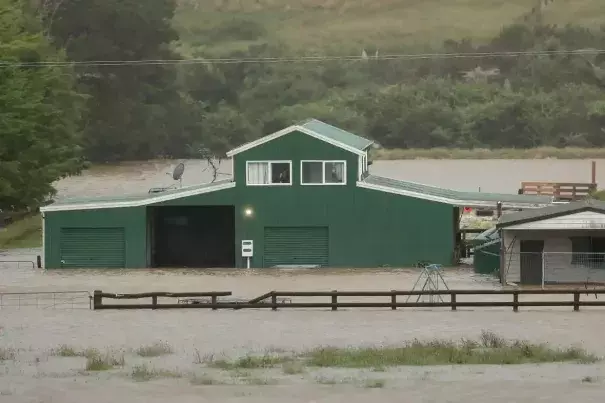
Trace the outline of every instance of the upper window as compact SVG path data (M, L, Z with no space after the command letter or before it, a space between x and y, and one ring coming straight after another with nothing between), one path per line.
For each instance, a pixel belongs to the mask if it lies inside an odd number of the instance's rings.
M301 161L301 184L306 185L342 185L346 184L346 161Z
M291 161L247 161L247 185L292 185L291 174Z

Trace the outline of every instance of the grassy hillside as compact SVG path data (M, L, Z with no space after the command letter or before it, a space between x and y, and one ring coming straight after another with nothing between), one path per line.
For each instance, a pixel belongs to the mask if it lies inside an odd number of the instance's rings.
M398 48L420 48L440 44L447 39L473 38L478 41L492 37L504 25L529 19L532 9L541 8L540 16L545 23L564 25L568 23L580 24L589 27L597 27L605 23L605 8L602 0L182 0L175 20L180 32L183 43L189 46L206 48L214 53L227 53L239 48L244 49L251 43L283 43L296 52L305 53L332 51L341 53L360 52L362 48L387 50Z

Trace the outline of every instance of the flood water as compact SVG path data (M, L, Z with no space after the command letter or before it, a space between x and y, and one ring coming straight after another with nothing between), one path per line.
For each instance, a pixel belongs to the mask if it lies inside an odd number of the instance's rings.
M515 314L510 308L442 309L346 309L342 310L214 311L199 309L168 311L89 311L86 296L96 289L116 293L160 291L232 291L235 297L252 298L271 290L371 290L412 289L420 272L410 269L332 270L36 270L26 263L0 263L0 290L4 305L0 309L0 349L15 349L15 357L0 362L0 403L74 402L200 402L307 403L366 402L371 399L392 402L482 402L488 396L490 402L534 402L539 400L560 403L576 400L600 403L605 392L605 364L559 364L507 366L451 366L391 368L386 371L311 369L297 375L286 375L280 370L253 370L249 376L272 380L266 384L247 384L230 372L211 373L231 383L198 385L189 382L190 375L203 376L209 370L196 363L196 355L224 354L234 356L277 349L299 351L320 346L398 345L413 339L443 339L476 338L484 329L505 337L561 346L577 345L604 356L605 310L591 307L574 313L570 308L526 308ZM415 161L378 161L371 167L374 174L457 189L515 193L521 181L540 180L590 182L590 161L525 160L521 161ZM64 179L58 184L59 198L140 193L154 187L171 185L170 172L177 162L154 162L95 168L79 177ZM81 357L66 358L53 356L52 350L63 344L77 348L97 348L103 351L123 351L125 367L99 373L84 372L85 359ZM468 267L445 271L446 286L453 289L491 289L500 287L494 277L475 275ZM7 292L84 291L84 298L71 305L54 305L49 297L40 298L37 305L19 306ZM205 162L187 160L183 186L209 181ZM161 340L174 348L171 355L153 358L138 357L132 350ZM131 374L138 365L172 371L183 376L165 376L145 382L135 382ZM39 250L0 251L0 260L34 260ZM379 379L385 386L372 389L359 385L369 379ZM605 174L605 161L598 161L597 180ZM230 173L230 161L222 163L221 172ZM587 291L581 299L597 299Z
M375 161L370 168L371 174L459 190L510 193L516 194L522 181L591 182L591 160L548 160L409 160ZM173 169L180 161L154 161L156 162L128 163L115 166L97 166L80 176L63 179L57 185L59 198L145 193L151 188L167 186L175 184L170 175ZM182 186L188 186L208 182L212 179L211 170L206 161L200 160L185 160L185 172L182 179ZM232 171L231 160L225 160L220 163L218 179L228 178ZM597 183L600 178L605 178L605 160L597 160Z

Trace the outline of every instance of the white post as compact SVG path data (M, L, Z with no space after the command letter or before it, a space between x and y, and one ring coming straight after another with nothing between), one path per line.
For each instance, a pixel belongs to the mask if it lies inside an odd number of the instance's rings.
M544 289L545 280L544 276L545 278L545 253L543 250L542 255L542 266L541 270L542 270L541 288Z
M251 261L250 257L247 257L247 269L250 269L250 263L251 265L250 259Z

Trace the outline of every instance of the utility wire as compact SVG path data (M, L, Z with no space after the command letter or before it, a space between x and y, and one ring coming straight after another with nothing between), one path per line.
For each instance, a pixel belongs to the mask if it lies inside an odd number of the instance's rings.
M23 67L48 67L71 66L123 66L156 65L232 64L255 63L293 63L337 61L397 60L444 59L458 59L504 57L538 56L561 55L594 55L605 54L605 49L578 49L574 50L529 51L491 52L449 53L394 54L367 56L318 56L284 57L233 58L192 58L178 59L114 60L76 61L52 61L26 62L0 61L0 66Z

